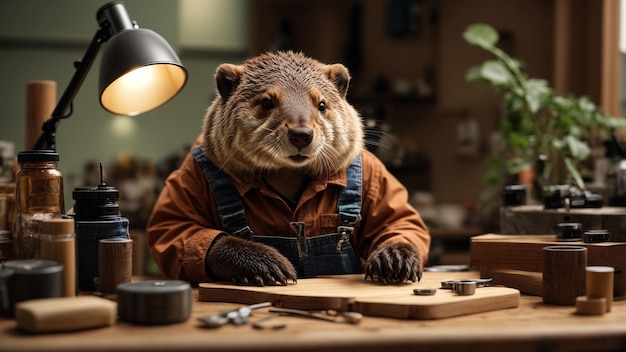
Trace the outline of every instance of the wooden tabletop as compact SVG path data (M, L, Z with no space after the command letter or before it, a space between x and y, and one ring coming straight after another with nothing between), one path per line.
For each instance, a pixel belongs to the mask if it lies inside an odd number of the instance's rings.
M575 307L543 305L541 297L522 295L518 307L435 320L411 320L365 316L358 325L343 324L293 317L283 317L275 318L286 324L285 328L277 330L267 329L260 330L253 328L252 323L270 315L267 307L254 311L249 324L241 326L226 325L217 329L203 329L196 318L218 313L225 310L241 307L240 304L205 302L198 301L198 293L195 289L192 316L186 322L168 325L144 326L121 322L109 327L78 332L30 335L19 331L14 320L0 317L0 351L159 351L285 351L289 350L308 351L456 351L598 351L626 351L626 301L615 301L611 312L601 316L583 316L574 314ZM431 273L447 279L451 273Z

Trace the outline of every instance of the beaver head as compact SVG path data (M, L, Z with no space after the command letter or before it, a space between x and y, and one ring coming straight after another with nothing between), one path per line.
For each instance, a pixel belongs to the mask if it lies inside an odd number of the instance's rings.
M208 110L203 127L203 146L207 155L216 165L234 178L243 178L286 169L297 170L308 177L319 179L327 178L338 171L344 169L359 155L363 148L363 130L361 118L356 111L346 100L350 77L347 68L340 64L327 65L299 53L289 52L265 53L246 61L242 65L222 64L216 70L217 89L219 93Z

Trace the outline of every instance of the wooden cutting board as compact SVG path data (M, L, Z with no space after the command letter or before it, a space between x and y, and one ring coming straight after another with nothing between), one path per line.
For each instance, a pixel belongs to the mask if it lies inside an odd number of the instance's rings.
M199 300L209 302L223 302L249 304L271 301L274 306L288 308L308 310L322 310L355 311L367 316L378 316L409 319L438 319L501 309L518 307L520 291L511 288L494 286L478 288L474 295L460 296L450 290L440 289L442 280L457 279L478 278L478 272L463 272L447 273L425 272L420 284L407 283L399 285L384 285L364 280L362 274L319 277L311 279L301 279L295 284L279 286L254 287L215 283L203 283L199 285ZM436 294L431 296L418 296L413 294L413 288L437 288Z

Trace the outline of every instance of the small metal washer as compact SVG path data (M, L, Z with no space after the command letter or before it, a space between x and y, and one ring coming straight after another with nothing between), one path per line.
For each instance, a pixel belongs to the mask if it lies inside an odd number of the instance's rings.
M416 295L424 296L428 296L436 294L437 289L435 288L417 288L413 290L413 293Z

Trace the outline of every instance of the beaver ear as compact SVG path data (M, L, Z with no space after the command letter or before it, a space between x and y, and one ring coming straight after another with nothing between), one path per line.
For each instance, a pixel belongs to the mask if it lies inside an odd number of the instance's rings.
M348 90L350 79L350 75L348 69L344 65L340 64L327 65L326 73L331 82L336 86L341 96L345 98Z
M230 64L222 64L217 68L215 77L216 77L217 88L221 96L224 101L228 99L234 91L240 82L240 79L244 71L243 66L236 65Z

